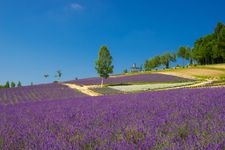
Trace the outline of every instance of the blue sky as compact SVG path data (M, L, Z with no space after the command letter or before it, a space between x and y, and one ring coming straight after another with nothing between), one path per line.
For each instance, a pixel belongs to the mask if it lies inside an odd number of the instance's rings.
M138 1L126 0L44 0L30 1L32 0L0 0L0 85L8 81L22 81L23 84L49 82L53 81L56 70L62 70L63 74L62 80L70 80L76 77L80 78L97 76L94 65L99 49L103 45L107 45L113 57L113 63L115 67L114 72L119 73L128 68L134 63L143 64L145 60L159 54L169 51L176 51L181 45L193 46L194 41L198 38L212 32L216 24L220 21L225 23L225 1L221 0L202 0L198 1L194 0L163 0L140 0ZM46 81L43 76L46 73L50 74L50 78Z

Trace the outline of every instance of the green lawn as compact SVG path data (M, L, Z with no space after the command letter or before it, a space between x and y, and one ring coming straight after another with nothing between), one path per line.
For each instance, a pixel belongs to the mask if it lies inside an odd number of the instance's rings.
M162 89L168 88L179 87L190 85L194 84L196 82L184 82L182 83L154 83L150 84L136 85L125 85L113 86L109 86L109 88L110 88L124 92L128 92L143 91L151 90Z

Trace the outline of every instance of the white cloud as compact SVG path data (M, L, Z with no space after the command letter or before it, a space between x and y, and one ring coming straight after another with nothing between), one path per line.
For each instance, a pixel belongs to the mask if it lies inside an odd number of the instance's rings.
M77 3L71 3L70 6L70 8L77 11L82 10L83 10L83 6Z

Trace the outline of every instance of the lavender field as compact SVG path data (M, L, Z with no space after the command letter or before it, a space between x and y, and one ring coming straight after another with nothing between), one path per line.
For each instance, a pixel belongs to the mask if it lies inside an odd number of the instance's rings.
M0 149L131 149L187 149L225 149L225 88L203 88L201 89L183 89L134 94L93 97L83 97L66 100L45 101L12 105L0 105Z
M50 100L55 100L55 99L59 100L72 99L70 98L82 97L86 96L86 95L79 92L71 89L66 86L60 84L54 83L50 84L46 84L29 86L20 87L7 89L0 89L0 104L9 104L22 103L35 101Z
M107 79L104 79L104 84L119 84L136 83L154 83L171 82L177 82L194 81L192 80L175 76L160 74L152 73L150 74L145 74L131 75L123 76L111 77ZM69 81L69 83L74 83L80 85L96 85L101 84L101 78L97 77L93 77L95 78L91 78L81 79L77 80Z

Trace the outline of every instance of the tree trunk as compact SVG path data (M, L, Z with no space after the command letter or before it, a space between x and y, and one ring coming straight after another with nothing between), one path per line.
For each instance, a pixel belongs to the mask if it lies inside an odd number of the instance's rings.
M169 67L169 62L167 62L166 65L166 69L170 68Z
M194 64L193 63L193 59L191 57L190 61L190 65Z
M103 86L103 78L102 76L101 87L102 89Z

